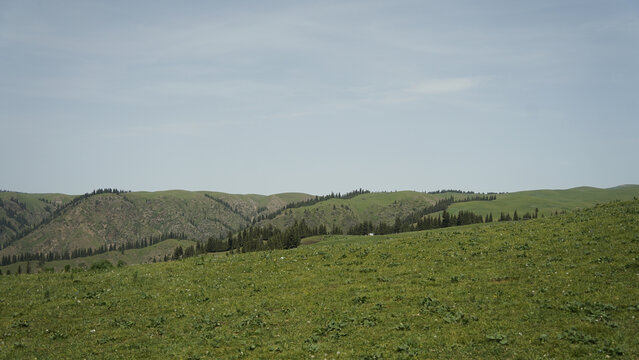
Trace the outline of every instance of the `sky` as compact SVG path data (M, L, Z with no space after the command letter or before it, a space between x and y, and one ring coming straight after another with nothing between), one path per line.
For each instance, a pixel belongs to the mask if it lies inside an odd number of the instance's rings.
M444 1L58 1L0 0L0 189L37 193L54 192L78 194L105 187L142 191L177 189L268 194L293 191L320 194L364 188L375 191L458 189L485 192L587 186L606 187L639 182L639 2L634 0Z

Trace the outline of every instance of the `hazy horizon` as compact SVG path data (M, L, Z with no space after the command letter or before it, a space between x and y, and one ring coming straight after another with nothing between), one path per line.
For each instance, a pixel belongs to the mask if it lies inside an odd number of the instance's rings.
M625 186L639 186L639 184L622 184L605 188L584 185L566 188L546 188L526 189L511 191L483 191L471 189L444 188L438 189L398 189L392 190L355 188L344 191L330 191L326 193L316 193L301 191L287 191L275 193L257 193L253 192L233 193L227 193L234 195L252 195L269 196L288 193L296 193L320 196L341 193L342 195L355 190L367 190L373 193L387 193L408 191L421 192L428 192L444 190L460 191L480 193L510 193L542 190L540 191L551 190L567 190L584 187L589 188L595 188L603 190L617 188ZM176 191L199 192L222 192L215 189L199 189L191 190L175 188L173 189L164 189L152 190L105 187L102 189L112 189L124 191L139 192L167 192ZM93 188L93 189L78 193L48 192L27 192L17 191L10 189L0 189L3 192L11 192L33 194L46 194L57 193L67 195L82 195L101 188Z
M4 156L0 173L0 188L23 192L80 194L100 188L152 191L176 189L265 194L301 192L319 195L356 189L428 191L446 189L498 192L590 186L602 188L639 183L639 169L631 159L639 156L639 46L639 3L631 1L546 1L532 2L474 1L444 2L398 1L257 2L193 2L141 1L132 3L105 1L0 1L0 150Z

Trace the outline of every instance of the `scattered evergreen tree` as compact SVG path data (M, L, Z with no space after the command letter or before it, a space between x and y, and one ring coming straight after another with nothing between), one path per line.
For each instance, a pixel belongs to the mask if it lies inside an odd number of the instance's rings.
M396 216L395 221L393 228L393 233L399 233L401 230L402 226L402 222L400 218Z
M442 213L442 227L447 227L451 226L450 215L445 209Z
M195 250L194 246L190 246L184 251L183 258L187 258L192 257L195 255Z
M182 247L178 245L174 250L173 255L173 260L177 260L181 259L183 255L183 251Z

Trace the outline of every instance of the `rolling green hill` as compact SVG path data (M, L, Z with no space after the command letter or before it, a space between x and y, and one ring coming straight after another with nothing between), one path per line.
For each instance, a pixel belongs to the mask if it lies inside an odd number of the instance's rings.
M615 200L629 200L639 196L639 185L624 185L606 189L590 187L580 187L564 190L538 190L517 192L497 195L497 200L493 201L456 203L449 207L449 212L456 213L461 210L470 211L484 215L491 213L498 218L499 212L513 213L516 209L520 216L526 212L534 213L538 207L540 215L548 215L555 212L567 211L592 206L599 203L604 203Z
M76 197L59 194L38 194L0 193L0 239L5 248L0 251L1 256L32 252L65 252L80 248L97 248L104 245L119 244L168 233L185 234L190 240L203 241L211 236L220 237L252 224L255 219L264 219L253 225L263 227L271 224L282 229L302 220L312 228L323 224L330 230L337 226L344 232L363 221L392 224L397 217L401 218L451 196L461 200L470 195L450 192L432 194L410 191L366 193L349 198L333 198L280 211L285 205L312 199L311 195L299 193L287 193L268 196L260 195L237 195L205 191L195 192L175 190L158 192L104 193L72 201ZM626 185L608 189L585 187L564 190L539 190L500 194L495 201L473 201L452 204L448 210L453 213L464 210L485 215L492 212L496 220L500 212L534 212L537 207L545 215L560 211L581 208L616 199L627 200L639 195L639 185ZM15 234L32 229L27 235L15 240ZM264 218L268 214L278 215L273 218ZM46 224L36 226L45 220Z
M561 358L595 359L612 357L639 358L639 253L639 201L613 203L559 215L527 221L473 225L437 230L381 236L333 236L319 243L290 250L267 251L227 256L204 255L182 261L122 267L110 270L0 277L0 358L27 358L117 358L336 358L376 359L387 358Z
M129 249L123 252L119 251L110 251L96 255L80 257L67 260L61 260L51 261L40 264L36 261L32 261L28 264L23 261L0 267L0 271L4 273L19 274L18 267L22 273L26 273L29 266L33 274L42 271L49 271L62 272L67 264L72 269L85 269L89 268L94 264L106 259L114 265L125 265L151 263L158 261L163 261L165 256L171 257L176 247L180 246L184 249L197 244L193 241L189 240L168 239L147 247L136 249Z
M330 229L335 225L346 231L358 223L369 221L375 224L382 222L392 224L396 217L402 218L417 210L433 204L438 200L451 197L462 199L473 195L450 192L433 194L410 191L364 194L350 199L332 199L309 206L288 210L271 220L262 221L259 225L272 224L282 229L298 221L304 220L311 228L324 224ZM582 187L564 190L540 190L498 194L495 201L474 201L454 203L449 207L448 211L456 214L461 210L474 212L483 215L491 213L498 218L500 211L513 213L516 209L521 216L527 211L534 213L537 207L541 214L549 215L556 211L573 210L615 200L629 200L639 196L639 185L626 185L607 189L602 189L591 187Z
M44 220L53 216L55 210L72 200L73 196L61 194L32 194L9 192L0 192L0 245L9 242L22 233L32 228Z
M380 192L363 194L350 199L331 199L309 206L291 209L271 220L264 221L259 224L266 225L270 224L283 229L297 221L304 220L310 227L316 227L322 224L330 228L337 226L343 230L347 230L358 223L365 221L392 223L396 217L403 217L414 211L433 204L440 199L451 196L462 197L467 196L454 193L432 194L412 191L402 191L398 192Z

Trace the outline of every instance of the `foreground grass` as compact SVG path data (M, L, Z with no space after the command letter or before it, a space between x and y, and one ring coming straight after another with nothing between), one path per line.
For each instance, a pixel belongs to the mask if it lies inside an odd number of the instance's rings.
M556 217L523 222L490 224L380 237L336 237L292 250L225 256L204 256L177 262L130 266L109 271L0 277L0 358L360 358L570 358L639 357L639 260L639 201L609 204Z

